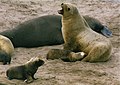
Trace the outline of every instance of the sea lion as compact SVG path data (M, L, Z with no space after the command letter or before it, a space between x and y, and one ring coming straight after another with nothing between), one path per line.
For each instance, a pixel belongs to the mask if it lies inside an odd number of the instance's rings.
M85 57L85 53L83 52L78 52L76 53L69 50L61 49L52 49L48 51L47 55L47 59L51 59L52 60L56 59L60 59L67 62L74 62L74 61L83 59Z
M61 58L59 59L65 58L67 58L65 57L69 55L71 51L70 50L60 49L52 49L48 51L47 55L47 59L51 59L52 60L57 59Z
M0 34L9 38L12 42L15 48L18 47L35 47L49 45L56 45L63 44L64 42L61 30L62 25L61 22L61 16L57 15L45 15L47 16L43 16L30 20L26 21L17 26L11 30L7 30L2 32L0 32ZM104 32L107 36L110 36L112 34L110 30L105 28L99 21L93 18L86 16L84 16L84 17L93 30L94 30L102 34L101 29L108 30Z
M82 17L87 21L87 22L91 29L98 33L99 33L107 37L113 36L112 35L112 33L107 26L103 25L102 24L100 21L95 18L90 17L87 15Z
M3 62L3 66L4 65L8 63L9 65L11 61L11 57L14 51L14 47L12 43L7 37L0 35L0 62Z
M35 80L34 75L36 72L38 68L39 67L44 64L44 61L40 59L37 57L33 58L32 58L26 63L24 65L16 66L9 68L6 72L6 74L9 80L14 79L25 80L26 83L30 83L34 81L32 80Z
M112 48L111 42L104 36L99 34L99 33L93 31L88 24L81 14L79 13L76 7L77 6L71 5L73 4L62 3L61 6L62 10L59 10L58 13L62 15L62 32L65 43L64 45L64 49L73 51L74 52L83 52L87 54L87 56L82 59L82 61L91 62L98 62L107 61L110 57L111 52Z

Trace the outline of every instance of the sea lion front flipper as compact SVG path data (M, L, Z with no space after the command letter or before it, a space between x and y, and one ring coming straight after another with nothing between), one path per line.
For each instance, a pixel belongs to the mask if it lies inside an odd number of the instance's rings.
M39 78L34 78L34 74L32 77L32 79L37 80Z
M33 82L33 80L32 76L28 75L26 75L27 79L23 81L26 82L28 84Z
M70 52L68 56L65 57L61 57L62 60L68 62L73 62L82 60L86 55L86 53L82 52L76 52L78 53L72 52Z

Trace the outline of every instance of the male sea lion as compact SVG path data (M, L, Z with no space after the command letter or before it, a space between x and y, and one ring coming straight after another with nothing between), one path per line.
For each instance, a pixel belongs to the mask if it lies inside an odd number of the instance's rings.
M35 74L38 68L39 67L44 64L44 61L40 59L37 57L33 58L31 58L26 64L18 66L16 66L9 68L6 72L6 74L8 78L8 79L12 80L10 79L16 79L25 80L26 83L30 83L33 82L34 78L35 80L34 75Z
M7 37L0 35L0 62L3 62L3 66L4 65L8 63L10 64L11 60L11 57L14 51L14 48L12 43Z
M87 56L81 60L83 61L90 62L94 62L107 61L110 57L112 46L110 41L104 36L99 34L100 33L95 32L92 30L91 29L84 18L80 15L76 7L77 6L75 6L71 4L62 3L61 6L62 8L63 9L58 11L59 14L62 14L62 32L65 43L64 45L64 49L73 51L74 52L83 52L87 54Z
M72 62L71 61L73 62L74 61L83 59L85 57L85 53L84 52L80 52L74 53L76 52L71 52L70 50L60 49L51 49L47 54L47 59L53 59L51 60L58 59L62 59L63 61L70 62L68 61Z
M18 47L35 47L47 45L53 45L60 44L64 43L64 42L61 30L62 25L61 22L61 16L57 15L45 15L47 16L42 16L38 18L33 19L25 22L19 25L11 30L7 30L0 33L0 34L5 36L9 38L12 42L15 48ZM112 34L110 30L105 28L99 21L93 18L86 16L84 16L84 17L93 30L94 30L102 34L106 34L108 36L110 36ZM102 33L101 30L101 29L104 30L102 29L108 30L104 32L106 33Z

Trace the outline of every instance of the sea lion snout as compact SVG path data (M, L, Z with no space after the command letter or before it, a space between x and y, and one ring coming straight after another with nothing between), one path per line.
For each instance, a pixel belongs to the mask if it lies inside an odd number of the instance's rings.
M64 4L62 3L61 5L62 9L57 11L59 12L58 13L63 15L64 12L63 7Z
M64 3L62 3L61 6L62 9L57 11L59 12L58 13L63 15L64 11Z
M58 13L63 15L64 11L63 13L63 9L59 10L58 9Z

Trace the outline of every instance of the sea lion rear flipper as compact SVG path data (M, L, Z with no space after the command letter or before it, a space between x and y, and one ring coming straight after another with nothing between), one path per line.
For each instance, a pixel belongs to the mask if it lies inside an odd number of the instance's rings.
M102 30L101 29L101 33L105 36L108 37L112 36L112 32L109 30L107 26L104 26Z

